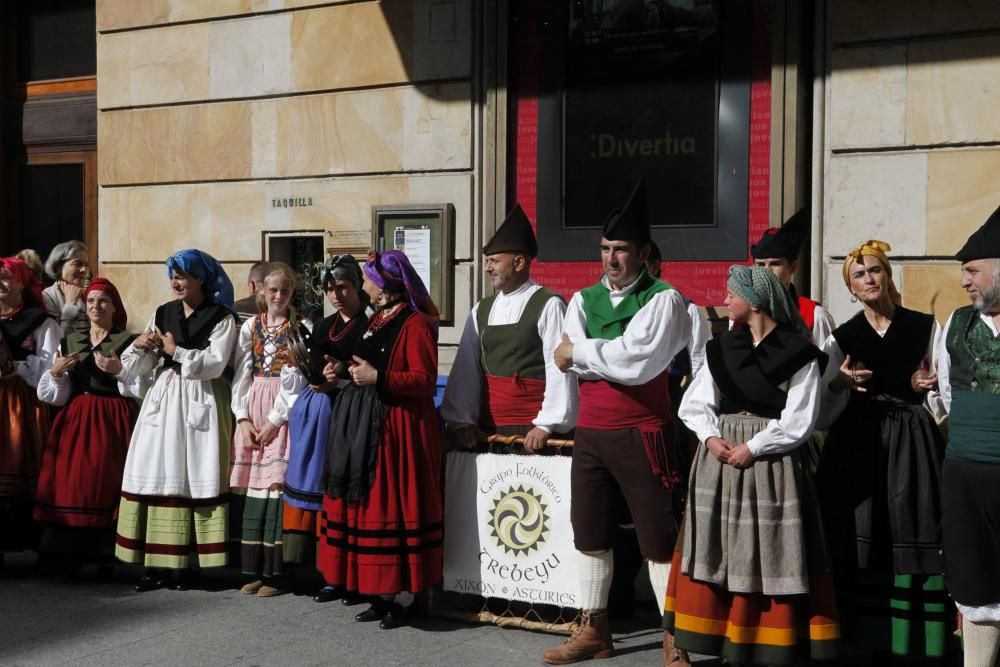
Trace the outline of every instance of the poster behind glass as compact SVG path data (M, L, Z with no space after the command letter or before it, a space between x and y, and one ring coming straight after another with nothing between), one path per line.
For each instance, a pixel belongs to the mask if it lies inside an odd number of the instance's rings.
M720 59L717 0L569 0L564 103L564 228L600 226L606 213L621 203L638 177L644 178L647 209L654 226L710 226L715 224L716 178L716 126Z

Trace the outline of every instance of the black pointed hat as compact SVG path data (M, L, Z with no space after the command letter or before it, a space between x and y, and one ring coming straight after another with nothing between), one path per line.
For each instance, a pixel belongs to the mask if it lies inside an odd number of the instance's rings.
M518 203L514 207L492 237L483 248L483 255L491 255L499 253L523 253L532 257L537 256L537 241L532 227L528 218Z
M970 236L967 242L955 255L955 259L963 263L979 259L994 258L1000 258L1000 207L998 207L982 226Z
M780 227L767 229L756 245L751 246L751 256L756 259L779 258L785 258L792 262L797 260L808 231L808 219L804 208L794 214Z
M651 241L650 227L645 214L645 201L642 195L643 181L640 177L623 206L615 209L609 214L603 225L602 236L608 240L634 241L641 244Z

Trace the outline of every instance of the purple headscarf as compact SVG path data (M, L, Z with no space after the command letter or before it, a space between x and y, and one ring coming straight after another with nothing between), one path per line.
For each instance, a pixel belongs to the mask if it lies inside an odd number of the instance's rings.
M439 319L439 311L433 303L423 282L405 254L397 249L387 251L371 251L363 268L364 274L379 288L391 293L404 293L410 306L415 310L435 320Z

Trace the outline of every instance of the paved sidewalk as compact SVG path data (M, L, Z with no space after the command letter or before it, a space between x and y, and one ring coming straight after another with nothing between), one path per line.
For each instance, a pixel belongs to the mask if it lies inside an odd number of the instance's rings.
M562 640L559 636L487 626L469 625L442 619L417 619L412 626L384 632L374 624L358 624L352 616L363 607L346 608L338 602L319 605L304 595L288 595L267 599L241 595L236 589L241 581L232 570L203 577L198 589L180 592L163 589L138 595L131 587L142 571L135 567L117 567L113 581L97 582L93 568L87 568L71 583L52 576L34 576L34 556L8 553L6 570L0 578L0 664L21 665L216 665L453 665L496 666L538 665L543 649ZM658 622L651 608L617 630L632 630L616 634L617 657L596 664L602 666L662 666L662 633L653 626Z

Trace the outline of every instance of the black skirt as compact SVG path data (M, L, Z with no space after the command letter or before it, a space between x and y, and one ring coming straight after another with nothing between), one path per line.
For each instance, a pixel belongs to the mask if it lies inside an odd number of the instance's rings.
M829 433L819 465L821 497L835 568L839 574L859 569L906 574L940 574L943 569L940 555L941 533L941 478L945 441L932 417L923 406L885 400L853 397Z

